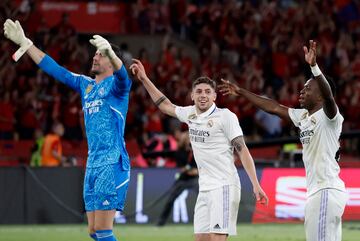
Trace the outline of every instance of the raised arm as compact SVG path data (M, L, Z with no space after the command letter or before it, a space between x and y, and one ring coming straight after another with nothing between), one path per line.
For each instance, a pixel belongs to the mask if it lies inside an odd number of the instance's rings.
M255 195L257 201L258 201L263 204L267 205L268 203L268 198L264 191L262 189L259 183L257 178L256 171L253 159L246 145L242 136L237 136L239 137L234 138L231 142L240 158L244 168L248 175L253 186L253 191Z
M288 112L288 107L284 106L273 100L266 97L257 95L245 89L241 88L237 85L234 83L232 83L228 80L221 79L222 83L219 87L219 91L224 95L228 95L241 96L245 97L246 99L258 108L262 109L263 110L268 113L278 115L279 117L287 120L290 121L290 118Z
M175 110L175 105L173 105L169 99L156 87L147 76L144 67L140 61L136 59L133 59L133 63L130 67L131 73L142 83L149 94L152 100L159 109L164 113L171 116L176 117Z
M27 53L34 62L44 71L51 76L74 89L79 92L80 90L80 80L78 75L73 74L64 68L60 66L49 56L39 49L33 44L31 40L26 37L22 28L18 20L14 22L8 18L4 24L4 33L5 37L21 47L17 51L18 54L13 54L13 58L16 62L22 55L22 54Z
M320 93L324 101L323 108L323 109L325 113L328 117L329 119L333 119L337 113L338 109L330 86L324 75L323 75L316 62L316 47L317 45L315 41L311 40L309 42L309 49L305 46L303 47L305 55L305 59L306 61L310 66L315 79L317 82L319 87Z
M28 49L27 53L34 62L38 65L42 60L45 56L46 55L43 51L39 49L34 45L33 45Z
M94 35L92 39L90 39L90 43L96 47L102 54L108 56L113 67L115 71L119 70L122 67L123 63L121 60L115 53L111 46L111 45L106 39L99 35Z
M44 57L45 53L33 45L33 42L25 36L24 32L20 24L17 20L15 22L10 19L7 19L4 24L4 34L6 38L7 38L16 44L20 47L18 51L16 52L20 55L14 56L17 54L14 54L13 58L16 62L22 55L22 54L26 52L36 64L39 64Z

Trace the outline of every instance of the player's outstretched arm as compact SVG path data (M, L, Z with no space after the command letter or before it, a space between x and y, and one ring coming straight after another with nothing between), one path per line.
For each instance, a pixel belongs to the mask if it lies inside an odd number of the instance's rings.
M12 56L15 61L18 61L23 54L26 53L29 55L36 64L39 64L44 57L45 53L34 46L32 41L25 36L22 26L21 26L19 21L17 19L15 22L10 19L7 19L4 24L4 36L16 44L20 47Z
M256 198L256 201L258 201L262 204L268 205L268 198L266 194L262 189L259 183L257 178L256 171L253 159L248 149L242 136L238 136L231 141L232 144L236 150L244 167L244 168L248 175L250 179L253 186L253 191Z
M235 83L231 83L229 80L221 79L222 83L222 84L219 85L219 90L223 95L227 95L242 96L244 97L254 105L258 108L262 109L266 112L277 115L282 118L287 120L290 121L290 118L288 112L288 107L284 106L273 100L266 97L257 95L245 89L241 88L237 85Z
M122 67L123 63L120 58L116 55L111 46L111 45L106 39L99 35L94 35L92 39L89 40L91 44L95 46L101 53L109 58L113 66L114 70L118 70Z
M309 40L309 47L308 49L305 45L303 48L305 56L305 61L310 65L311 69L312 72L318 84L321 95L324 99L324 103L323 108L326 115L331 119L333 119L337 113L337 106L333 95L329 84L324 75L323 75L316 62L316 50L317 44L314 40Z
M4 33L5 37L12 41L20 47L13 56L13 58L16 62L24 53L27 53L34 62L45 72L61 82L69 86L79 92L80 90L80 85L77 77L64 68L60 66L52 59L50 57L46 58L46 54L41 50L36 47L25 35L23 30L18 20L14 22L8 18L4 24Z
M173 105L169 99L156 87L147 76L144 67L140 61L136 59L133 59L133 64L131 64L130 68L132 75L133 75L142 83L149 94L151 98L155 104L162 112L171 116L176 117L175 110L175 105Z

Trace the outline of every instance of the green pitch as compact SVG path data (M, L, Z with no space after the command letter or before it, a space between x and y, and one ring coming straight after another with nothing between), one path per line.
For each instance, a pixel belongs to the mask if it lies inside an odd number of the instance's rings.
M70 240L85 241L92 241L87 235L87 230L85 225L0 225L0 241L66 241ZM119 241L140 241L144 240L149 241L193 241L192 225L169 225L160 228L148 225L115 225L115 233ZM300 224L242 224L238 226L238 236L230 237L229 241L305 241L303 226ZM358 241L360 236L360 223L354 222L352 223L343 223L343 241Z

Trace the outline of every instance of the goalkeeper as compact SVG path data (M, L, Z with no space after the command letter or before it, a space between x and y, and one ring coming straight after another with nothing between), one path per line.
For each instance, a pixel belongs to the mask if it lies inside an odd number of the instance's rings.
M60 66L50 57L33 45L31 41L25 35L19 22L7 19L4 25L4 36L20 46L19 50L25 51L41 69L59 81L69 86L80 93L83 107L88 145L88 154L83 194L88 220L89 235L95 240L108 241L116 240L113 234L113 221L116 210L123 211L130 175L129 157L125 148L124 133L131 83L123 63L115 53L108 41L99 35L94 35L90 41L97 49L92 62L91 72L95 77L94 79L84 75L75 74Z

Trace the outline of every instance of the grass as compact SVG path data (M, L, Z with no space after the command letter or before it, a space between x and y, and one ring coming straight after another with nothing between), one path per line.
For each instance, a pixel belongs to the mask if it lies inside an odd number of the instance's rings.
M69 240L88 241L92 240L87 236L87 230L86 225L79 225L0 225L0 241L67 241ZM169 225L160 228L148 225L116 225L114 230L118 241L140 241L144 240L149 241L190 241L194 240L193 235L193 230L191 225ZM305 241L304 231L302 224L242 224L238 226L238 235L229 237L228 241ZM343 241L358 241L360 236L360 222L343 223Z

